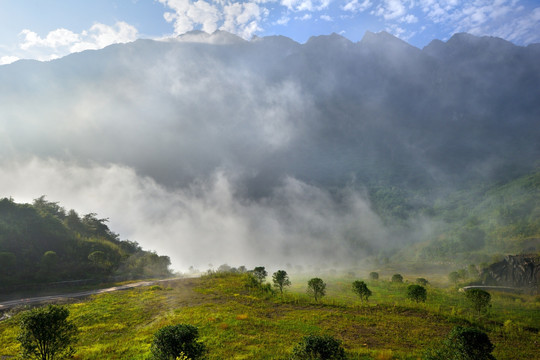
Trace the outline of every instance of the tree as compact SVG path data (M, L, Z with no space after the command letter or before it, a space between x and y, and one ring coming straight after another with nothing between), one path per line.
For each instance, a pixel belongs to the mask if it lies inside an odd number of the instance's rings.
M321 278L313 278L308 281L308 288L307 290L308 294L312 295L314 298L316 302L326 294L326 285Z
M408 298L418 303L419 302L425 302L427 297L427 293L425 288L423 286L419 285L409 285L407 288L407 298Z
M327 359L338 360L342 360L346 359L345 352L341 345L341 341L337 340L330 336L326 335L321 336L319 335L309 335L304 337L300 343L296 345L293 351L292 359L305 360L323 360Z
M429 283L429 281L424 278L417 278L416 280L416 284L423 286L427 286Z
M448 336L443 342L442 346L438 349L429 351L424 358L426 360L496 360L491 353L494 347L486 333L483 332L475 328L465 328L460 326L456 326L451 331Z
M54 305L50 305L46 307L36 308L25 312L21 315L20 326L20 332L17 338L21 345L21 349L23 358L46 360L58 359L71 356L75 351L71 346L76 340L77 328L71 321L67 320L70 311L63 307Z
M158 330L154 335L151 351L155 360L166 360L175 359L183 355L193 360L201 359L204 354L205 350L204 344L198 341L198 329L192 325L182 324L166 326Z
M466 297L476 312L479 314L487 312L487 311L490 306L491 296L488 292L481 289L470 289L465 292Z
M379 275L378 272L370 272L369 277L372 280L377 280L379 279Z
M372 294L372 293L367 286L364 281L361 281L357 280L352 283L352 287L353 291L354 292L359 296L362 302L367 301Z
M391 279L392 282L397 283L401 283L403 282L403 278L401 274L394 274Z
M253 271L252 272L253 274L260 283L263 283L265 279L268 274L266 270L265 271L265 267L259 266L260 267L255 267Z
M273 279L274 286L279 289L281 294L283 294L283 287L286 286L290 286L291 284L289 277L286 271L284 270L279 270L274 273L272 277Z

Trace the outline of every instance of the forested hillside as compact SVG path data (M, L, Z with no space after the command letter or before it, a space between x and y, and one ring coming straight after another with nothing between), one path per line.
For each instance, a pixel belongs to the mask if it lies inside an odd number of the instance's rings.
M420 261L449 260L456 262L487 263L498 260L505 254L536 253L540 251L540 174L538 172L505 182L477 185L467 189L455 192L437 200L432 207L423 207L415 213L423 213L425 217L429 218L434 227L433 231L425 241L402 252L400 256L413 257ZM407 207L406 203L394 206Z
M40 197L31 204L19 204L10 199L6 198L0 200L0 289L21 285L79 279L102 279L112 275L120 275L125 278L169 275L170 260L168 256L160 256L153 252L145 251L135 242L120 239L118 234L111 231L106 224L107 220L98 218L96 214L92 213L81 216L74 210L67 211L55 202L47 201L44 197Z

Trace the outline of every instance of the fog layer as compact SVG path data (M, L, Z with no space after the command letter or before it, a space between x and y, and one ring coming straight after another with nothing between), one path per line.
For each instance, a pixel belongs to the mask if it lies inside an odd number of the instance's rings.
M540 111L540 49L536 44L525 48L497 39L458 34L446 43L435 41L422 51L384 33L367 35L359 44L336 35L314 38L302 45L280 36L248 41L220 32L211 35L195 33L167 42L144 40L76 54L46 63L22 61L0 67L0 195L27 202L42 195L80 213L93 212L110 219L110 227L123 237L170 256L176 269L228 262L232 265L316 263L337 264L354 263L361 257L417 240L417 230L398 235L379 218L368 198L368 189L376 185L395 186L409 190L438 193L474 181L503 178L531 170L540 155Z

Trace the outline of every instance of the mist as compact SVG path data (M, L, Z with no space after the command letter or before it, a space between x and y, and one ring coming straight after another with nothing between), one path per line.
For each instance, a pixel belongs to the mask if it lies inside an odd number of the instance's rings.
M425 202L471 181L499 178L530 170L540 153L538 126L540 72L535 45L524 48L503 41L461 35L419 50L387 34L367 34L362 42L353 43L337 35L317 37L302 45L280 36L247 41L219 31L213 35L194 33L169 41L143 40L75 54L49 62L21 61L0 67L0 196L26 202L43 195L65 207L110 218L110 229L146 248L170 256L176 270L227 263L234 266L299 264L335 267L357 264L362 258L418 241L429 235L430 223L422 218L409 218L399 228L385 222L370 200L369 189L379 184L426 192ZM471 41L474 49L483 44L506 51L496 58L471 50ZM496 70L487 73L486 63Z

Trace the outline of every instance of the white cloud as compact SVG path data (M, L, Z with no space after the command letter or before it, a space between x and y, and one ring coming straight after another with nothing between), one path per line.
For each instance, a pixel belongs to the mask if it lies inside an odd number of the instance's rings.
M45 37L41 37L36 33L28 29L23 30L20 35L24 38L18 47L23 51L21 55L27 58L32 58L40 60L50 60L64 56L70 53L83 51L89 49L99 49L115 43L124 43L136 40L138 33L136 28L124 22L117 22L114 26L109 26L104 24L96 23L88 30L83 31L79 34L73 32L69 30L62 28L51 31Z
M16 56L11 56L7 55L9 56L4 56L0 57L0 65L4 65L12 63L20 59Z
M386 20L391 20L396 19L405 15L406 11L405 4L400 0L385 0L377 6L373 13L378 16L382 16Z
M419 6L425 14L427 19L437 24L445 25L451 29L451 33L468 32L477 35L488 35L499 36L511 41L527 44L540 41L540 20L537 14L538 8L528 12L520 4L520 0L478 0L470 2L463 2L456 0L444 0L440 1L428 0L419 0Z
M224 22L220 29L226 31L239 35L245 39L249 39L258 31L262 30L259 24L263 16L267 15L267 9L261 9L256 3L235 3L224 6Z
M67 29L62 28L49 32L45 38L41 38L38 34L27 29L23 30L20 34L24 37L24 41L20 44L20 48L24 50L37 46L42 47L46 47L55 49L64 46L68 46L80 41L80 36Z
M287 25L290 20L290 17L284 15L276 21L275 20L274 25Z
M167 22L173 23L175 35L180 35L192 30L199 29L208 33L212 33L218 29L227 31L247 39L251 38L255 33L262 30L260 24L268 15L268 10L259 5L268 2L264 0L258 0L250 2L245 2L226 0L222 0L214 2L209 2L201 0L194 1L188 0L157 0L161 3L173 11L171 12L165 12L164 17Z
M333 18L325 14L323 15L321 15L320 18L321 19L325 21L331 22L332 20L333 22Z
M328 8L331 0L281 0L281 5L285 6L288 10L297 12L302 11L320 11Z
M312 15L308 13L307 13L302 16L295 17L296 20L305 21L310 20L312 17Z
M362 12L368 9L373 5L371 1L369 0L365 0L361 3L360 4L358 0L352 0L348 2L342 7L343 10L353 12Z

